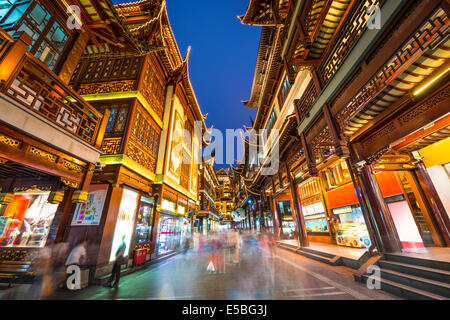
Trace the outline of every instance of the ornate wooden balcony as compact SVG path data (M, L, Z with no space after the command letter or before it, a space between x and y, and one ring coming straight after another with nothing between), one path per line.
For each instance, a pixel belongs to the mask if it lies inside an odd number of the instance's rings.
M307 116L318 95L314 81L310 81L301 98L294 101L296 114L297 116L298 123L301 123Z
M316 71L316 80L321 83L320 87L324 87L335 74L348 54L356 43L366 27L367 22L371 14L368 10L368 7L374 5L380 6L385 1L381 0L367 0L369 1L355 2L347 8L341 20L333 32L332 36L327 43L320 58L315 60L307 59L300 64L304 65L308 65L308 61ZM307 116L310 110L320 93L320 88L311 81L300 99L295 101L297 116L299 123ZM309 34L311 34L311 30L317 30L322 22L319 16L324 14L328 10L322 8L323 4L318 1L312 1L304 16L302 22ZM294 62L295 54L288 59ZM305 47L305 43L299 45Z
M351 49L356 43L365 28L370 15L367 10L371 6L381 6L384 0L369 0L365 1L356 2L356 5L352 7L348 14L344 17L345 19L342 26L337 34L333 38L328 49L324 53L319 69L319 73L324 84L328 82L338 69L342 63L344 59Z
M93 146L97 143L97 137L102 121L103 115L83 99L73 90L67 85L43 63L28 52L26 52L15 67L7 79L3 78L0 87L0 92L33 111L76 137ZM6 47L13 44L5 37L3 32L0 28L0 57L2 60L5 56Z

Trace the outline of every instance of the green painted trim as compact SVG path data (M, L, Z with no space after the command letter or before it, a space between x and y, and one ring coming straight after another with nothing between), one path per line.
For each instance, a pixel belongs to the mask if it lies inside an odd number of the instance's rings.
M99 161L101 163L103 163L109 165L118 165L116 164L122 165L148 179L153 182L155 181L155 177L156 175L133 160L128 157L128 156L121 154L119 155L104 155L100 156Z
M104 93L81 95L82 98L87 101L95 101L110 100L117 99L136 98L137 96L137 91L126 91L128 92Z
M387 0L384 5L380 8L381 12L382 26L381 30L372 30L366 29L360 37L359 39L338 70L328 82L315 102L310 111L310 117L304 119L297 128L299 136L304 132L321 112L324 104L334 95L345 81L361 62L367 53L386 30L390 23L397 15L400 10L409 0Z

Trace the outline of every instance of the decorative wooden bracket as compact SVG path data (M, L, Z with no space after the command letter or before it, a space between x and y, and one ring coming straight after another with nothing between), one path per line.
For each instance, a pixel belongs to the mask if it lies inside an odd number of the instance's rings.
M333 141L336 155L342 158L348 158L350 157L350 153L347 142L341 138L339 134L335 123L328 105L326 103L323 107L323 111L324 117L328 126L329 131Z
M306 138L304 133L302 133L300 137L301 138L302 144L304 151L306 161L310 175L314 177L318 176L318 171L316 167L316 163L315 163L313 155L312 156L311 151L306 141Z

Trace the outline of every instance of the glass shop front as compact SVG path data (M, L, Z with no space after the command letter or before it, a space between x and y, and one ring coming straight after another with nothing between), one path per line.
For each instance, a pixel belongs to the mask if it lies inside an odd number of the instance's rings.
M181 219L174 215L162 212L160 212L160 218L158 236L157 251L157 255L164 255L172 252L180 248L181 230Z
M290 200L277 200L276 203L281 220L282 234L282 238L287 240L296 239L297 235L296 230L296 224L293 218L293 213Z
M324 201L327 205L328 211L326 216L328 221L330 238L333 244L346 247L363 248L368 248L371 244L370 238L363 214L361 210L355 190L347 164L345 160L338 159L325 168L320 173L320 179L322 179Z
M324 204L322 200L321 190L319 178L309 178L298 186L298 191L302 208L302 212L304 217L306 230L310 241L325 242L330 242L330 234L327 216Z
M171 253L181 248L186 238L191 236L191 225L189 219L185 216L181 214L186 212L186 208L180 205L179 204L177 209L175 202L163 198L160 213L159 226L157 240L157 250L156 254L159 256ZM178 215L174 213L178 211Z
M47 202L50 192L35 190L30 190L22 193L15 193L11 202L7 205L0 205L0 246L7 247L44 247L47 239L54 216L59 205Z
M136 230L135 235L135 248L139 249L143 249L150 250L150 246L152 229L153 212L154 204L154 200L146 197L142 196L140 202L137 218Z

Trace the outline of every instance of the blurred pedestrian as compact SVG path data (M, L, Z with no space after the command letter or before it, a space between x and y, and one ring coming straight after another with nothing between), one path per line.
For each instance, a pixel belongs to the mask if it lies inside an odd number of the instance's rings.
M116 252L115 257L115 259L110 279L108 283L108 286L116 288L118 288L118 287L120 280L121 265L125 264L126 263L125 254L126 250L125 235L122 236L122 241L119 247ZM113 283L114 279L115 281L113 285Z
M186 254L189 249L190 249L191 241L190 237L186 236L184 240L183 248L184 250L183 249L183 254Z
M65 263L69 252L69 244L66 242L59 242L54 245L51 253L53 265L52 264L53 273L55 277L55 281L59 288L63 288L65 283L66 275Z
M74 265L79 267L84 264L87 260L87 251L86 249L88 244L88 240L86 239L82 241L79 244L73 248L65 263L66 270L70 266ZM76 288L72 285L67 287L67 289L72 290L76 290ZM65 278L66 279L66 281L68 276L66 271Z
M65 266L76 265L80 266L82 264L87 260L87 254L86 249L88 242L89 241L85 239L72 249L72 250L66 261Z
M235 264L239 264L240 262L240 251L242 244L242 242L240 232L236 232L238 231L234 232L234 244L235 248L234 253L234 262Z

